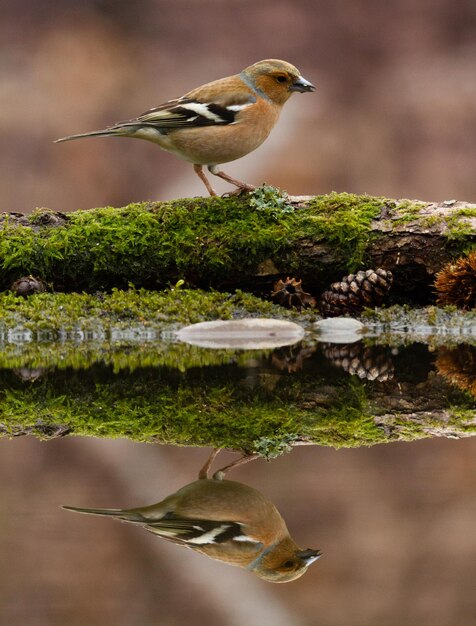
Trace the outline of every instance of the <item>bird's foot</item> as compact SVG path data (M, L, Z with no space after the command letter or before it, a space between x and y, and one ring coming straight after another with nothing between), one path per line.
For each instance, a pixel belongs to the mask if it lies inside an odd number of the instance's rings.
M211 174L221 178L227 182L237 187L237 189L226 193L221 196L224 197L228 197L237 196L245 192L251 192L256 188L252 185L236 179L230 176L224 172L220 170L217 165L212 165L207 167ZM198 172L196 168L197 174Z
M205 185L211 197L212 196L216 196L218 195L214 188L211 185L204 173L201 165L197 164L194 165L194 170L195 172L199 177Z
M238 187L237 189L226 192L220 196L223 198L240 196L246 193L249 193L255 190L256 188L255 186L248 184L242 184L244 185Z
M212 476L214 480L223 480L227 472L241 465L242 465L257 459L261 456L258 454L248 454L243 456L226 466L216 471Z
M211 476L215 480L223 480L228 471L256 459L261 456L258 454L246 454L218 470ZM212 464L220 450L219 448L212 449L212 451L203 467L201 469L198 475L199 479L208 479L208 473L210 470Z
M220 450L219 448L214 448L208 458L206 462L199 472L199 476L198 474L199 479L207 479L208 477L208 472L213 462Z

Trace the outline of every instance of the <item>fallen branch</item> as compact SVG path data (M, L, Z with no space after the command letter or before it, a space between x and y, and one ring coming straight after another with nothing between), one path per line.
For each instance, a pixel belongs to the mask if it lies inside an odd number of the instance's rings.
M122 208L101 208L64 214L41 208L29 216L16 213L0 214L0 287L8 289L14 280L30 274L45 280L55 291L79 291L127 287L128 283L156 289L184 280L187 285L222 289L245 288L255 292L268 291L276 278L290 275L302 278L307 291L318 294L331 282L357 269L382 267L393 271L395 297L417 302L429 301L434 274L451 259L476 246L476 205L453 201L435 203L333 193L314 197L282 197L277 190L266 187L239 198L193 198L170 202L133 204Z

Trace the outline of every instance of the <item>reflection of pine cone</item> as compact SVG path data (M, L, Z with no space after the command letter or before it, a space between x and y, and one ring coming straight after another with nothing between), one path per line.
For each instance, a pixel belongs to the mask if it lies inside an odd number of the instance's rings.
M286 371L290 373L298 371L302 369L304 365L304 361L312 356L312 354L316 351L316 347L312 346L303 347L299 345L282 347L272 352L271 361L273 366L282 371Z
M47 369L41 367L35 368L22 367L22 368L13 369L13 373L19 377L22 380L26 382L33 382L43 377Z
M351 344L322 344L322 350L324 355L336 366L340 367L352 375L357 375L360 379L375 380L381 382L392 379L394 375L394 366L388 349L381 346L364 346L361 341Z
M360 313L364 307L376 307L382 303L390 289L393 279L392 273L381 268L374 270L360 271L355 274L351 274L343 278L342 281L333 283L321 296L320 306L321 314L330 317Z
M468 345L461 345L453 349L443 347L439 348L436 363L439 373L443 376L451 383L463 390L467 391L476 398L476 347Z
M302 280L286 277L288 278L284 281L280 279L274 284L274 288L271 294L271 297L283 306L292 307L296 308L300 310L304 307L316 307L316 299L302 289Z

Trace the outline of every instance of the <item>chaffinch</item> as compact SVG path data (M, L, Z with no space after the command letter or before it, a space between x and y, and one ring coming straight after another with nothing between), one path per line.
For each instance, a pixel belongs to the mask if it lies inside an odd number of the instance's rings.
M235 179L220 170L219 165L242 157L259 147L267 137L277 121L283 105L293 93L313 91L315 87L301 75L297 68L284 61L271 59L258 62L244 69L241 73L208 83L193 90L178 99L168 101L133 119L116 124L103 130L60 138L57 142L93 136L118 136L144 139L154 142L164 149L193 164L195 171L205 185L210 195L217 195L202 169L205 164L211 173L238 187L237 192L254 190L253 186Z
M259 491L240 483L222 479L227 470L256 457L245 457L215 473L212 478L208 478L208 470L216 452L215 450L200 472L198 480L187 485L158 503L148 506L130 509L96 509L65 506L66 509L81 513L112 516L125 521L140 524L147 530L163 538L201 553L213 559L251 571L264 580L271 582L289 582L302 576L310 564L320 557L320 551L311 549L301 550L290 536L285 522L273 504Z

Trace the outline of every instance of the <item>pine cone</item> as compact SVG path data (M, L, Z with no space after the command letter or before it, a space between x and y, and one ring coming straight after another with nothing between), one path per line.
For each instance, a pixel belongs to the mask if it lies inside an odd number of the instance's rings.
M345 277L339 282L334 283L321 295L320 308L321 314L328 317L334 317L344 315L354 315L360 313L364 307L376 307L382 303L390 289L393 279L392 272L379 268L375 270L360 271L355 274L351 274Z
M293 307L300 310L304 307L316 307L316 299L302 289L302 281L287 277L285 281L279 279L274 285L274 289L271 294L272 298L282 305L291 308Z
M445 265L441 271L436 275L435 286L437 293L437 303L443 305L454 305L464 310L468 310L476 308L476 249L467 255Z
M325 357L331 361L334 365L341 368L352 375L357 375L360 379L375 380L381 382L392 379L394 375L394 368L391 355L388 349L381 346L365 346L360 341L353 344L322 344L322 351Z
M33 277L32 275L20 278L11 285L10 290L12 291L17 295L26 297L32 294L45 292L47 290L47 286L45 282L40 279Z

